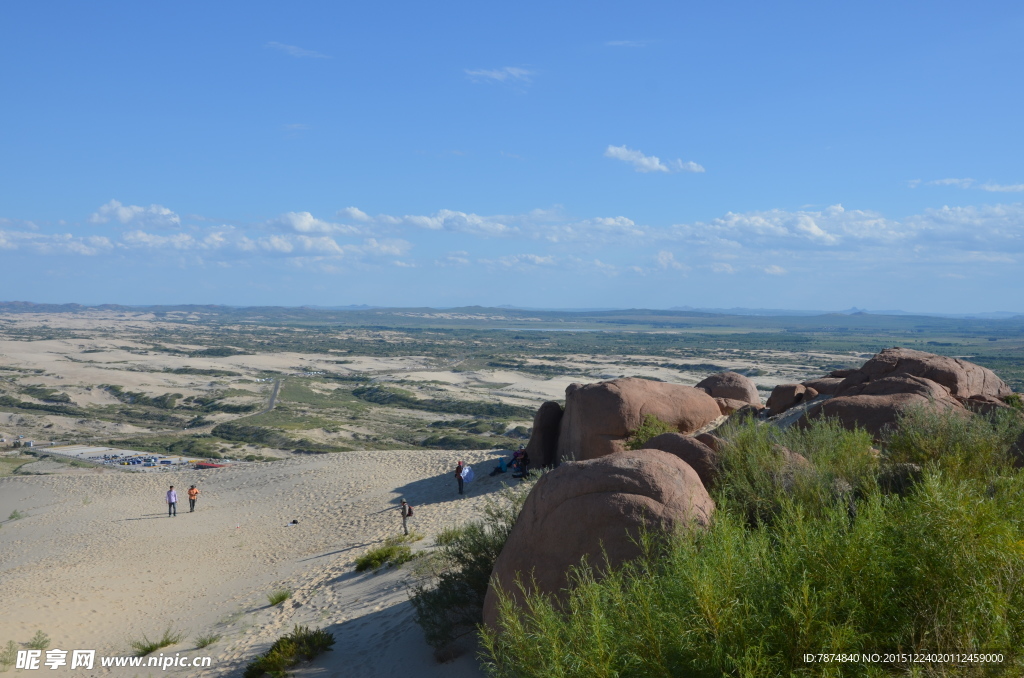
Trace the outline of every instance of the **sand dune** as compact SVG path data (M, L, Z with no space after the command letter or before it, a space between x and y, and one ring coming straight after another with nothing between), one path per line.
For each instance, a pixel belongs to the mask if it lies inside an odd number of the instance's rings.
M356 575L352 560L401 528L396 502L403 496L416 507L414 528L429 535L477 516L488 494L502 486L498 478L487 477L496 452L413 451L352 452L214 470L159 474L89 473L74 475L0 478L0 516L16 510L27 517L3 522L0 532L0 643L26 641L40 628L52 638L51 647L92 649L111 654L128 653L130 638L158 636L168 627L186 632L187 640L162 652L214 656L214 667L202 675L231 675L295 623L329 627L339 640L335 650L304 671L323 676L388 675L401 666L407 675L479 675L470 656L444 666L435 665L418 627L411 621L403 571ZM481 470L464 500L458 498L451 471L459 458ZM163 496L170 482L180 491L179 515L168 519ZM290 588L295 594L281 606L269 607L265 595L277 588ZM202 490L197 512L189 514L184 491L193 482ZM223 639L206 650L194 650L194 638L207 633L223 634Z

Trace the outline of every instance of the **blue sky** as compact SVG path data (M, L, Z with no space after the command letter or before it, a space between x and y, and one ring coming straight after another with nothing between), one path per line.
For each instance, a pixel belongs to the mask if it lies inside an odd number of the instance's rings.
M0 3L0 300L96 303L350 304L413 305L511 304L534 307L649 307L896 308L935 312L1024 311L1024 69L1024 5L1017 3L878 2L838 3L527 2L61 3Z

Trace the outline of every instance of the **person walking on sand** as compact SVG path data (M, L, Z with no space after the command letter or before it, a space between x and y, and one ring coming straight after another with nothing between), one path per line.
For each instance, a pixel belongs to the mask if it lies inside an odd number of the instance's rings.
M174 489L174 485L171 485L169 490L166 495L166 499L168 506L168 515L170 518L172 516L176 517L176 513L177 495Z
M190 508L190 512L194 512L197 499L200 491L196 487L195 485L192 485L187 492L189 503Z
M464 492L463 461L459 461L455 470L455 476L457 480L458 486L458 494L463 496Z
M407 523L407 519L413 515L412 506L408 505L405 499L401 500L400 508L402 519L402 527L405 535L409 534Z

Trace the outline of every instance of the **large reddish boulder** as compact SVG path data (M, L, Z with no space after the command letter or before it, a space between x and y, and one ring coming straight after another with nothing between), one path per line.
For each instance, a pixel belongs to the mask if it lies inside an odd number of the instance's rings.
M761 400L755 383L745 376L731 371L727 371L711 375L697 384L696 388L703 390L713 397L740 401L761 407Z
M563 600L570 568L578 566L583 558L599 573L642 555L636 541L641 531L666 533L685 525L706 525L714 510L714 503L705 490L696 472L679 458L657 449L621 452L582 462L564 464L541 477L529 495L504 547L496 560L484 604L483 619L492 629L497 626L497 597L494 587L499 587L521 604L523 597L516 583L518 577L528 591L542 592Z
M676 456L688 464L696 472L705 488L710 491L714 488L719 470L718 456L715 450L695 437L676 433L666 433L653 437L644 444L644 448L660 450Z
M825 377L801 382L806 388L815 390L818 394L827 395L833 395L840 385L844 380L843 378L833 377Z
M928 379L902 374L852 386L845 392L849 395L838 396L812 406L801 418L799 424L806 425L809 420L821 416L835 418L845 427L851 429L858 427L866 430L879 440L885 432L894 428L901 414L911 407L927 407L942 411L953 411L967 413L963 406L951 395L946 387Z
M761 405L754 405L748 402L726 398L715 397L714 399L718 406L722 415L729 415L746 408L757 410L761 409Z
M551 400L542 404L535 414L532 433L526 448L526 452L533 465L546 467L554 465L557 460L557 450L560 425L563 415L563 410L560 404Z
M881 351L854 372L847 376L834 394L841 396L849 395L849 391L858 385L891 376L908 375L926 378L946 387L952 395L967 398L978 395L986 395L1000 398L1011 394L1012 390L990 370L965 360L947 357L909 349L892 348Z
M580 461L600 457L625 449L625 439L642 424L646 415L652 415L676 428L680 433L691 433L716 420L721 414L716 401L705 392L693 387L635 378L626 378L586 385L572 384L566 390L566 405L560 428L558 451L559 459Z
M802 384L780 384L774 388L767 402L767 406L769 411L769 416L775 416L787 410L802 401L807 388Z

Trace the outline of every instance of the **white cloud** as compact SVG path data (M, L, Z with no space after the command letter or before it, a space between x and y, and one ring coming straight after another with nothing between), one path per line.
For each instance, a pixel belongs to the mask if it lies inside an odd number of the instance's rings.
M412 248L412 244L406 240L398 239L384 239L379 241L373 238L369 238L364 241L364 245L358 248L359 251L375 255L380 255L401 256L405 254Z
M360 229L350 225L334 223L315 218L310 212L287 212L267 223L272 226L283 227L298 233L330 233L353 234L361 233Z
M524 266L550 266L555 264L555 258L549 255L545 256L534 254L520 254L518 255L510 255L499 258L497 263L508 268L516 268Z
M1024 184L1003 185L990 183L979 186L981 190L992 192L1024 192Z
M401 220L415 226L431 230L442 230L492 236L508 234L516 230L499 221L500 217L485 217L471 213L443 209L432 215L406 215Z
M284 44L276 41L272 41L265 44L265 47L277 50L296 58L309 58L324 59L331 58L327 55L316 52L304 49L296 46Z
M306 252L314 253L319 255L340 256L344 255L344 249L333 239L327 236L317 236L315 237L300 235L296 239Z
M116 200L112 200L102 206L88 218L91 223L100 224L115 220L123 224L129 224L133 223L154 226L180 226L180 217L171 210L163 206L155 204L145 207L134 205L125 205Z
M655 260L660 268L665 269L672 269L681 270L685 267L675 259L675 255L671 252L666 250L662 250L656 255Z
M356 207L348 207L338 211L338 216L345 217L354 220L364 222L371 221L371 217L366 213Z
M764 268L763 271L768 274L773 275L783 275L787 273L785 269L777 265L771 265Z
M716 262L711 265L712 271L716 273L734 274L737 270L730 264L722 262Z
M648 156L637 150L630 149L626 146L617 146L609 145L606 149L604 155L609 158L620 160L631 164L637 172L645 173L656 172L670 173L675 172L684 172L701 173L705 172L705 168L693 161L685 162L678 160L670 161L666 164L656 156Z
M507 66L496 69L465 69L464 72L473 82L510 82L529 83L534 73L534 72L518 67Z
M66 233L46 234L29 231L14 231L0 230L0 249L11 250L25 250L39 254L47 255L62 254L74 254L88 256L94 256L110 250L113 246L108 238L101 236L92 236L80 237Z
M952 186L965 189L971 187L975 182L975 180L970 178L947 178L945 179L939 179L926 182L926 185L941 186Z

